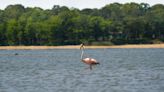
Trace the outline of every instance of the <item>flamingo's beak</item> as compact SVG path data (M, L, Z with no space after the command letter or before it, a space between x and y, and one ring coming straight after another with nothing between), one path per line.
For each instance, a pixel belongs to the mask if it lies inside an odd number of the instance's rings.
M84 44L81 44L80 47L80 49L84 48Z

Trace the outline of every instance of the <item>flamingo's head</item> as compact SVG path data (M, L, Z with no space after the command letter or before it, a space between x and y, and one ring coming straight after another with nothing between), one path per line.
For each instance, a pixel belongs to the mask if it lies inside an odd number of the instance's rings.
M80 49L84 48L84 44L83 43L80 45Z

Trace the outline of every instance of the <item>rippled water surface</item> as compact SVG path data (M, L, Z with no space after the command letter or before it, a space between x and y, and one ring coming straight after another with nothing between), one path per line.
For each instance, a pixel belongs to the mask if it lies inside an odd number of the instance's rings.
M80 50L76 50L72 49L73 50L0 50L0 92L164 92L164 49L85 49L85 56L93 57L99 61L101 65L94 66L93 70L89 70L87 65L81 62L80 61Z

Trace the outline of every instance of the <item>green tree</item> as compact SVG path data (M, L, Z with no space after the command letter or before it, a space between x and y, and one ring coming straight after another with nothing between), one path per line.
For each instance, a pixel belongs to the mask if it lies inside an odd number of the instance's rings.
M25 11L25 10L24 6L18 4L16 5L10 5L5 8L4 12L5 20L12 19L18 19Z
M102 17L117 21L120 20L122 20L123 16L122 8L122 4L116 3L111 4L107 5L100 10L100 13L102 14L100 14Z
M96 43L106 42L110 43L111 42L115 44L143 43L152 43L156 40L160 41L164 41L164 4L158 4L151 6L146 3L127 3L123 4L117 3L112 3L105 6L100 9L88 9L90 8L80 10L75 8L69 8L65 6L60 6L56 5L51 9L44 10L38 7L33 8L29 7L25 8L24 6L18 4L16 5L11 5L7 6L4 10L0 10L0 45L64 45L79 44L82 42L89 44Z
M18 31L18 26L16 25L18 25L16 20L14 19L10 20L9 20L7 24L6 35L8 44L11 45L18 45L18 37L17 39Z

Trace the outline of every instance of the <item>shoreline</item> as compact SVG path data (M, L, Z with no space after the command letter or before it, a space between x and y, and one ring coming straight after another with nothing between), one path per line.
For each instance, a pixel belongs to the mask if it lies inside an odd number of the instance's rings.
M0 50L34 50L37 49L35 50L39 49L37 50L42 49L79 49L80 47L80 45L69 45L65 46L0 46ZM98 49L113 48L164 48L164 44L137 44L133 45L120 45L106 46L85 46L85 48L90 49Z

